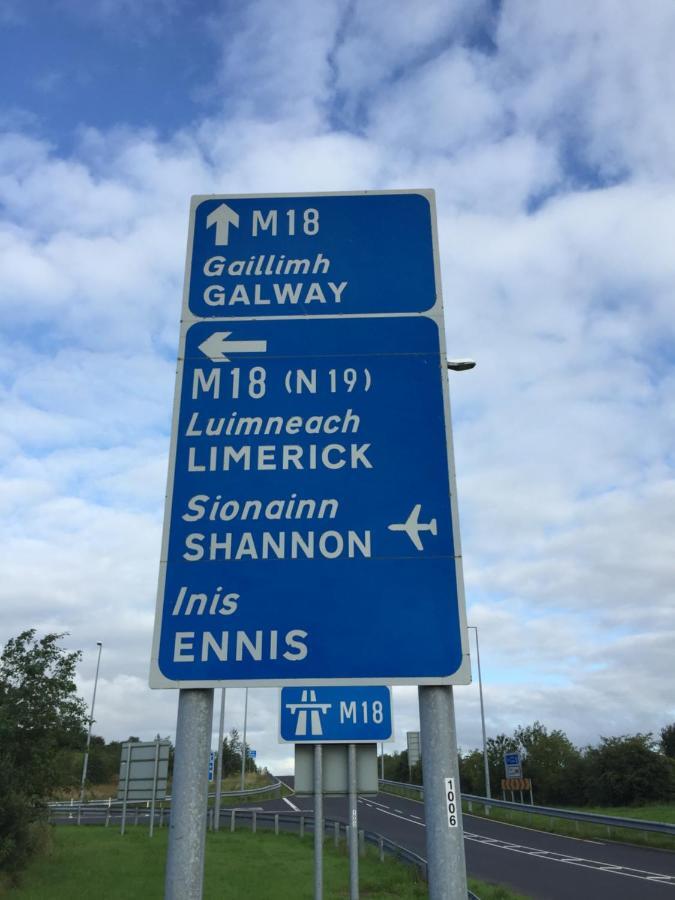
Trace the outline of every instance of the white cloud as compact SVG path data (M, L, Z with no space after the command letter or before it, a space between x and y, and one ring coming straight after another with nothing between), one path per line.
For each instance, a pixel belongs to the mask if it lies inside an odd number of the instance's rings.
M460 505L470 620L479 626L489 732L540 719L582 743L604 734L656 729L675 715L669 693L673 510L673 238L672 7L667 3L601 3L551 12L549 4L507 2L495 23L482 4L417 4L408 16L385 15L388 4L335 2L323 5L250 3L212 20L212 37L222 43L216 114L166 138L151 130L82 128L69 155L30 134L20 120L0 140L0 306L3 322L0 367L2 469L0 475L2 641L28 626L71 631L70 646L88 648L80 672L86 697L91 696L96 639L105 641L96 725L108 738L173 732L176 694L146 689L189 199L190 193L330 190L436 186L449 349L479 359L476 371L452 379ZM264 764L290 766L290 752L276 741L276 692L259 689L251 693L250 732ZM460 741L465 748L480 743L476 685L456 690ZM417 727L416 691L396 690L397 743ZM241 725L241 691L231 691L229 724Z

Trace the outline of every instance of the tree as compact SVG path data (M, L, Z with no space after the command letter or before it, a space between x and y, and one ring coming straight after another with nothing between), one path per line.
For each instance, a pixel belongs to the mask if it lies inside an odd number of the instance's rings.
M675 759L675 723L663 727L660 733L660 746L663 753L670 758Z
M670 759L658 752L651 732L618 737L602 738L600 746L586 749L586 758L588 767L587 788L588 801L592 804L617 806L639 804L654 800L670 800L673 795L673 766Z
M85 702L77 696L74 678L76 665L82 655L78 652L68 652L58 645L64 635L51 633L38 640L33 628L8 641L0 658L0 868L13 873L24 865L34 846L35 826L41 817L45 800L59 787L67 786L73 780L67 765L63 765L64 752L82 745L87 721Z
M461 789L463 793L484 796L485 791L484 757L481 750L476 749L466 754L459 754L459 765Z
M531 779L538 802L542 804L571 803L582 803L584 798L584 766L582 754L561 730L554 730L549 733L546 727L536 720L532 726L520 726L514 731L514 736L523 755L523 776Z

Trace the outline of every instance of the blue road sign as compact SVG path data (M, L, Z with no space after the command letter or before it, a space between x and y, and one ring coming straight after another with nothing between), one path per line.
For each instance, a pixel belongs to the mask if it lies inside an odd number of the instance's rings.
M189 311L199 318L293 315L342 315L391 312L420 312L433 308L436 298L431 211L428 199L420 193L341 195L251 198L196 198L189 287Z
M297 743L351 743L388 741L392 735L391 692L387 686L343 686L291 687L282 688L280 700L280 736L282 741Z
M506 778L522 778L522 760L520 752L512 752L510 753L505 753L503 757L504 761Z
M151 680L152 687L319 683L463 683L470 679L463 652L465 631L456 523L441 300L435 283L430 201L424 193L402 193L288 198L196 198L184 307ZM309 239L317 222L321 239L312 252L331 258L327 275L348 282L334 305L278 305L205 307L204 270L212 271L216 240L225 259L250 258L251 273L268 268L256 255L279 254L296 261L299 274L284 272L284 285L310 285L313 274L296 260L310 259ZM279 229L291 221L307 227L294 244ZM277 210L277 246L270 223L272 210ZM231 272L249 271L243 261Z
M208 767L208 781L211 782L214 780L215 751L210 751Z

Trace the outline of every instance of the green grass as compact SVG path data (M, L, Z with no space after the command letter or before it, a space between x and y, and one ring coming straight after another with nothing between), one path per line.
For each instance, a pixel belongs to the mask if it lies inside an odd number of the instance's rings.
M123 838L115 828L89 827L57 827L53 829L53 846L48 854L33 861L18 887L0 890L0 895L10 900L134 900L162 900L168 829L159 829L151 840L145 827L130 827ZM301 840L297 835L222 831L207 834L204 899L223 900L245 897L249 900L310 900L313 896L313 839L310 835ZM369 900L422 900L428 896L426 887L413 868L389 859L383 865L373 850L360 860L360 894ZM327 839L324 854L324 883L326 900L348 897L348 861L343 843L338 851ZM503 889L471 881L471 888L483 900L517 900L517 896Z
M613 807L569 807L584 812L589 812L622 818L628 818L675 824L675 803L671 804L656 804L637 806Z
M612 841L675 851L675 838L668 835L634 829L591 824L549 816L509 810L492 807L489 818L493 820L571 837L605 841ZM673 819L657 817L655 813L659 810L668 811L668 806L654 807L596 808L576 808L581 812L596 812L603 815L669 822ZM475 801L472 804L472 812L468 808L468 803L463 801L463 812L485 818L484 803Z
M576 838L587 838L593 840L612 841L675 851L675 838L667 835L639 830L590 824L548 816L502 809L493 806L489 816L492 820ZM675 823L675 804L656 804L637 807L574 807L575 811L596 813L621 818L628 818ZM471 811L467 801L463 801L462 807L465 814L485 817L483 802L473 801ZM402 788L383 786L382 791L407 797L411 799L419 799L419 795L415 792Z

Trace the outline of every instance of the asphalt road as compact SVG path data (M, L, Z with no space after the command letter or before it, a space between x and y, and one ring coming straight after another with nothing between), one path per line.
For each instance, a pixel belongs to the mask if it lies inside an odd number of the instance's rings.
M648 900L675 899L675 854L666 851L652 850L629 845L563 837L523 827L508 825L465 814L464 821L467 868L470 875L491 883L504 885L537 900ZM426 858L424 812L423 803L381 792L375 798L359 798L359 827L377 832ZM313 798L293 796L280 800L267 801L260 804L267 811L288 813L292 810L313 811ZM347 821L347 802L345 798L324 798L325 817ZM292 787L293 779L285 776L281 778Z

